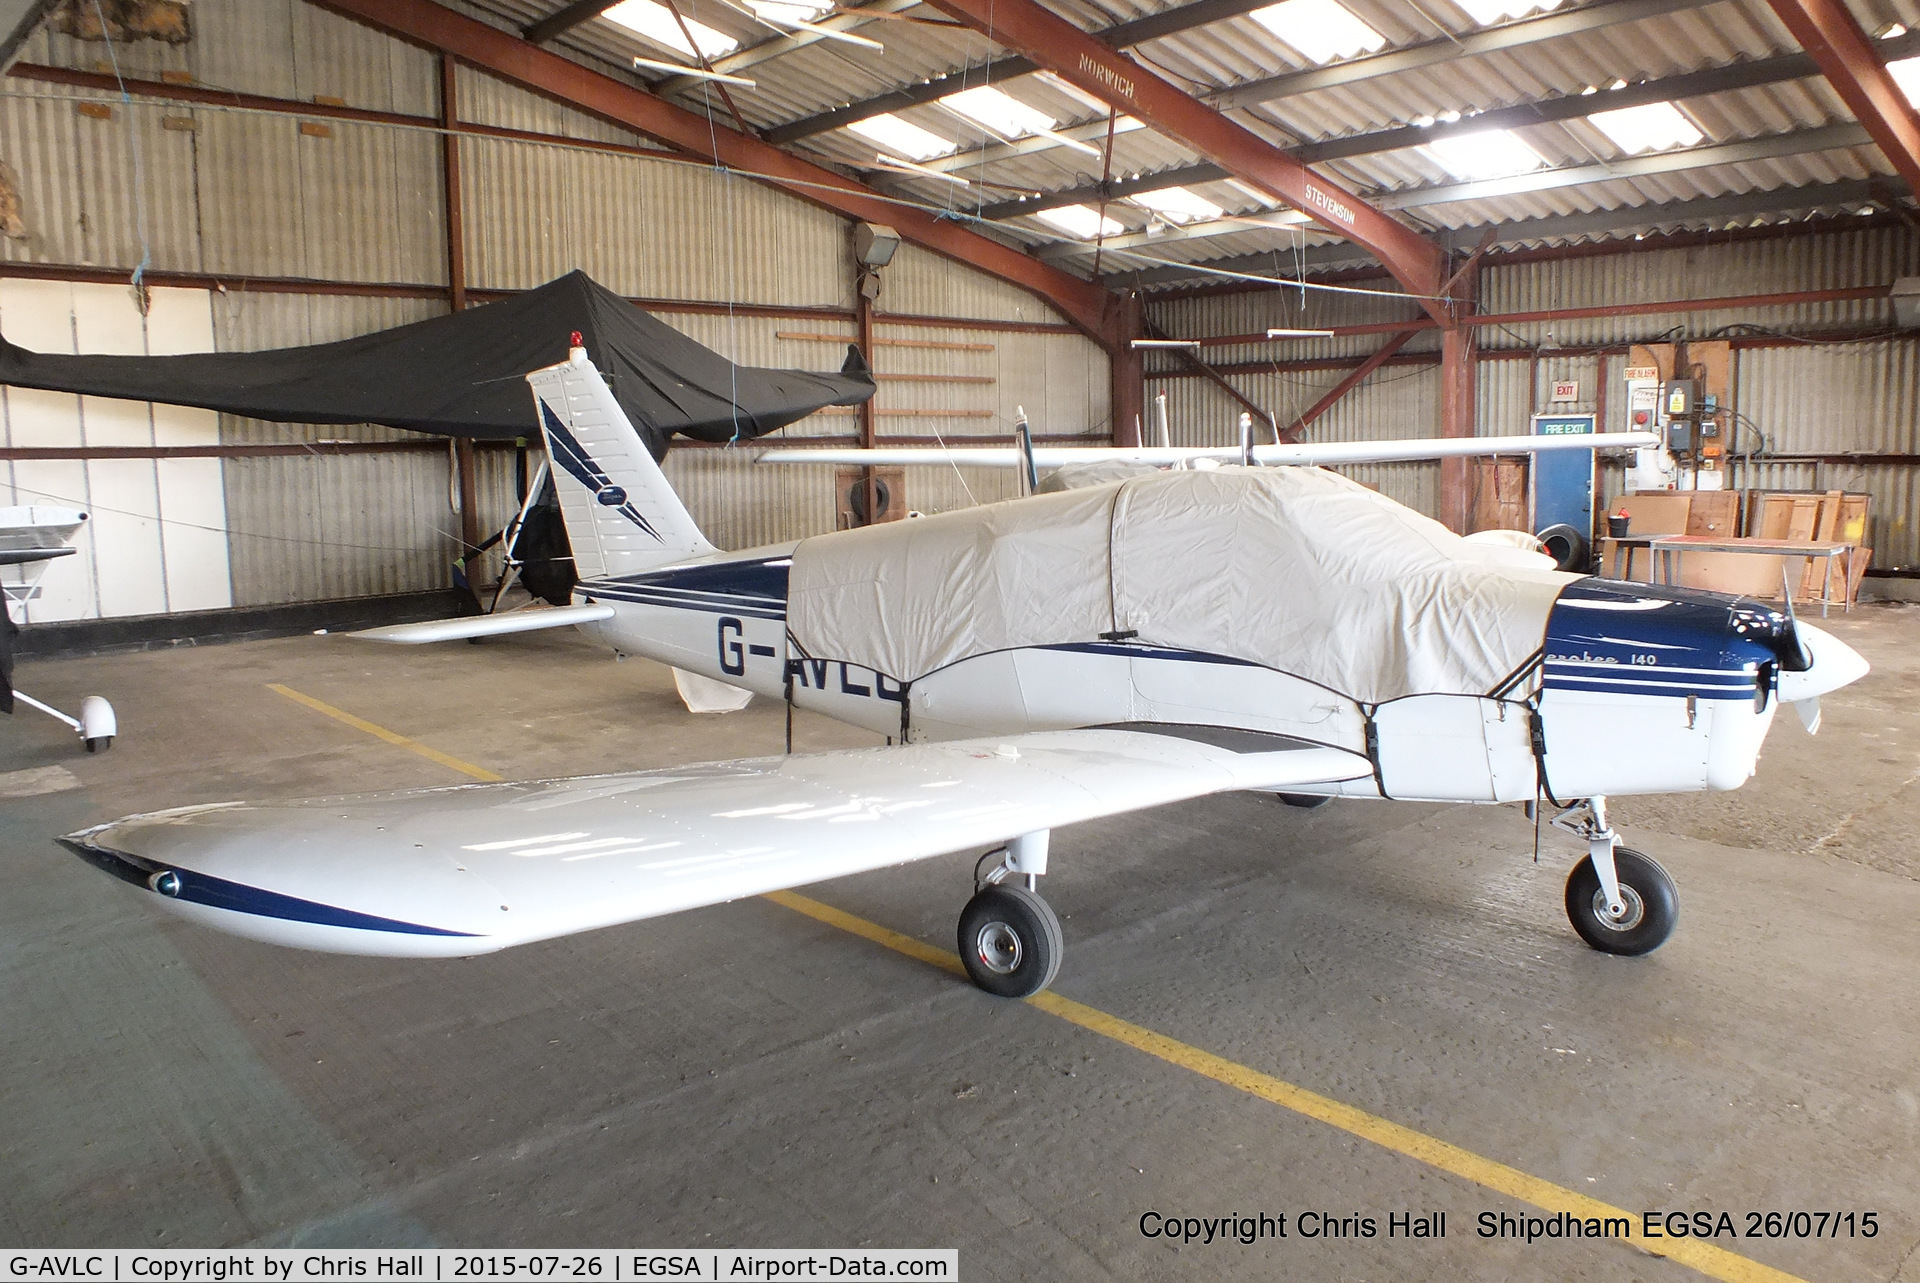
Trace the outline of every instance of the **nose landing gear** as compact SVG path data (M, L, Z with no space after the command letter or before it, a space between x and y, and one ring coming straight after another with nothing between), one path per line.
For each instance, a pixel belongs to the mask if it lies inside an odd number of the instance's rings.
M1594 798L1569 807L1551 821L1553 825L1588 841L1589 853L1569 874L1564 900L1573 928L1591 948L1616 955L1637 956L1651 952L1667 940L1678 920L1678 896L1673 880L1662 866L1644 853L1618 845L1618 836L1607 823L1604 798Z
M1001 997L1025 998L1041 991L1056 977L1064 951L1063 935L1057 915L1035 890L1038 877L1045 873L1049 833L1044 831L1011 840L1007 846L985 855L976 870L976 891L959 916L958 952L969 977L981 989ZM997 856L1000 862L984 872L979 871ZM1026 886L1014 884L1014 878L1024 878Z

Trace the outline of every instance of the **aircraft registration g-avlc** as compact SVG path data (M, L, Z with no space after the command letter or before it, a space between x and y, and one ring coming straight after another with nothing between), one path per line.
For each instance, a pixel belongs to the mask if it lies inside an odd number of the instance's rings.
M1302 804L1332 797L1493 803L1546 800L1588 848L1567 882L1566 909L1585 942L1610 954L1644 954L1668 938L1678 913L1673 882L1654 860L1619 845L1605 813L1607 795L1736 788L1750 776L1779 703L1793 702L1812 729L1820 695L1862 677L1866 662L1834 637L1754 600L1560 573L1539 553L1453 532L1323 467L1239 466L1164 471L744 552L720 553L703 538L587 356L577 345L566 362L530 374L580 578L570 607L375 631L378 640L421 641L570 623L613 648L890 736L889 746L617 774L287 802L207 804L130 817L63 838L72 850L192 921L263 941L346 953L440 957L475 954L971 848L987 848L959 923L959 953L974 982L996 995L1029 996L1054 978L1064 948L1058 918L1036 892L1054 827L1231 790L1264 790ZM1266 447L1297 463L1649 442L1619 436Z

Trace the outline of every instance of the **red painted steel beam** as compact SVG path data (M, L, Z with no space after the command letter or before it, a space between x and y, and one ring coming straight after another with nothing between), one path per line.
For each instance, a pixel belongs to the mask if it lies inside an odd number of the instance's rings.
M1018 285L1040 297L1090 336L1112 349L1119 296L947 220L888 199L865 185L528 43L514 35L466 17L430 0L315 0L320 5L392 36L452 55L475 68L696 156L734 169L840 215L889 225L911 242Z
M1807 53L1811 54L1830 84L1913 192L1920 196L1920 118L1892 77L1843 0L1769 0L1772 9Z
M1404 331L1393 336L1343 378L1317 402L1294 421L1281 436L1286 443L1298 443L1310 425L1329 410L1355 387L1393 357L1413 337L1413 331Z
M1441 325L1452 324L1445 304L1437 299L1444 279L1443 256L1437 245L1311 170L1244 127L1031 0L927 0L930 5L966 23L996 43L1048 69L1076 87L1136 116L1154 129L1189 146L1245 182L1306 213L1332 231L1370 250Z

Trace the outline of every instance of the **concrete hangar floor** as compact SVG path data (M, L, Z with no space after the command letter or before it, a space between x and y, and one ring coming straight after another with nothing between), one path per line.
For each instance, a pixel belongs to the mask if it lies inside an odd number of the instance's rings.
M21 1246L953 1246L967 1278L1585 1279L1781 1278L1920 1280L1919 856L1910 827L1920 776L1920 608L1874 607L1830 623L1876 670L1828 705L1818 739L1783 717L1755 780L1736 794L1619 801L1627 839L1669 865L1684 897L1676 938L1647 959L1607 958L1580 944L1560 907L1571 842L1549 835L1539 865L1521 809L1342 802L1300 811L1258 794L1197 802L1058 832L1045 892L1062 914L1070 950L1051 1005L991 999L925 958L950 950L972 853L804 889L850 917L833 923L763 898L458 962L385 961L289 951L187 927L51 844L51 836L127 812L202 801L459 783L459 763L521 777L667 765L780 750L781 708L696 718L680 708L665 669L611 658L570 635L402 650L316 637L22 664L22 685L63 707L96 690L115 701L123 734L109 753L90 757L51 720L18 714L0 735L0 1242ZM1619 1241L1479 1237L1481 1212L1537 1217L1590 1200L1628 1212L1730 1213L1737 1226L1680 1263ZM1286 1214L1289 1237L1185 1242L1141 1233L1145 1214L1171 1218ZM1747 1238L1747 1212L1875 1212L1873 1237ZM869 743L863 733L801 717L800 749ZM1445 1238L1391 1236L1389 1216L1438 1213ZM1376 1236L1329 1234L1317 1218L1375 1218ZM397 744L313 707L315 700L405 738Z

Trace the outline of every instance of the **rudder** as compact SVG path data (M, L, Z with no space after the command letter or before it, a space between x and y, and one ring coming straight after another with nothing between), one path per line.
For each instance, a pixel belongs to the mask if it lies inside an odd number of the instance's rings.
M574 346L567 362L528 373L550 459L561 510L580 580L636 573L716 551L696 526L583 348Z

